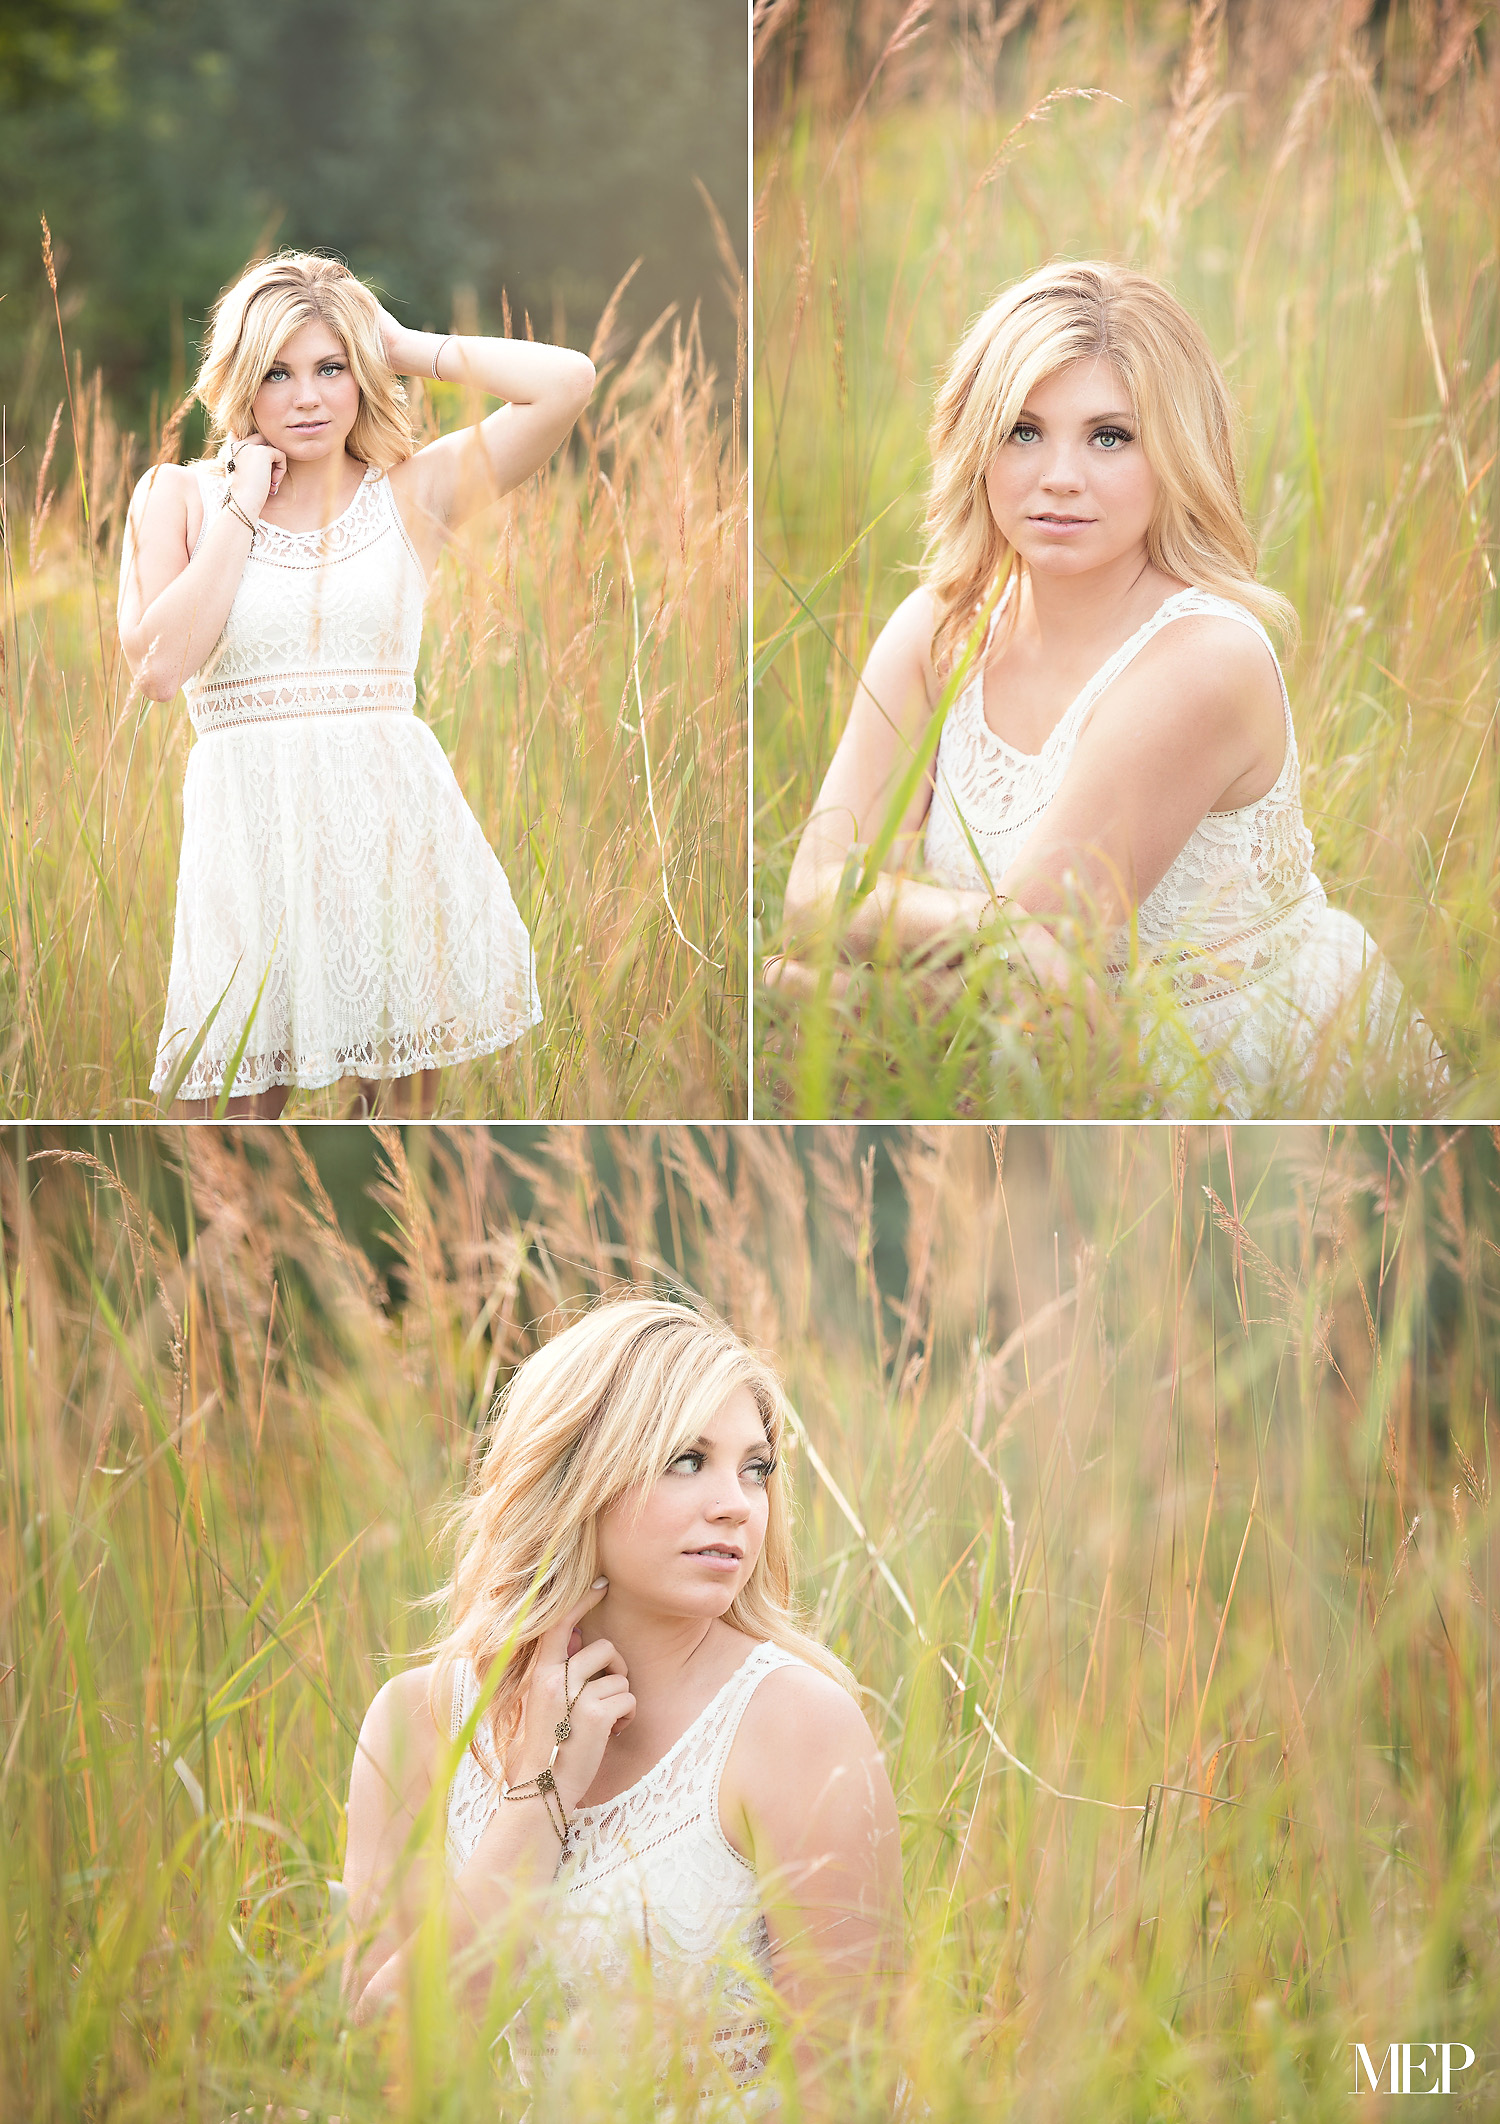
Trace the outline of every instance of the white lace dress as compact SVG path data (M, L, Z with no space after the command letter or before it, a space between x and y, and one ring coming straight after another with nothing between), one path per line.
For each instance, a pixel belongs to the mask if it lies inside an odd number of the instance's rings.
M1233 811L1207 813L1136 914L1135 963L1162 969L1170 983L1171 1007L1148 1019L1148 1042L1163 1114L1213 1113L1239 1118L1306 1111L1308 1080L1317 1079L1320 1112L1333 1115L1361 1102L1361 1085L1398 1075L1411 1105L1426 1108L1445 1082L1441 1058L1389 966L1356 918L1330 907L1313 868L1313 845L1301 812L1299 763L1289 701L1278 661L1285 725L1285 754L1276 781L1263 796ZM1156 633L1179 617L1208 613L1249 627L1276 657L1264 627L1238 603L1190 587L1169 597L1088 682L1034 755L1015 748L989 728L983 710L983 664L951 707L940 737L923 853L931 876L954 887L975 888L1000 880L1057 793L1080 735L1099 697ZM1123 980L1133 955L1128 929L1118 939L1111 971Z
M589 2014L628 1997L636 1970L648 1966L656 1999L710 2031L715 2066L702 2065L707 2107L714 2087L737 2090L733 2116L754 2110L769 2039L757 1996L771 1980L770 1945L754 1869L729 1843L721 1826L718 1801L722 1772L745 1709L765 1675L800 1661L771 1643L759 1644L668 1752L634 1785L606 1802L574 1811L568 1846L559 1861L548 1953L569 2010L567 2023L549 2032L544 2064L589 2041ZM456 1874L472 1855L505 1787L480 1741L459 1761L446 1807L448 1864ZM464 1661L456 1673L451 1733L456 1738L477 1699L474 1670ZM535 2064L514 2029L510 2040L518 2068L530 2079Z
M344 1077L391 1078L479 1056L511 1043L541 1018L530 940L504 872L465 802L439 741L413 711L426 581L384 474L371 467L347 510L324 530L300 533L260 524L219 642L184 690L197 739L189 756L171 971L152 1088L162 1093L205 1022L216 1012L177 1094L187 1100L217 1099L248 1022L251 1026L232 1089L241 1096L279 1084L318 1088ZM207 524L223 499L222 467L196 465Z

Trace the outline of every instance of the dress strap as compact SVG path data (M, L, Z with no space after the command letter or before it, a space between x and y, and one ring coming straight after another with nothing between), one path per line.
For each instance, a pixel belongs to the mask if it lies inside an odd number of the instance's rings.
M449 1741L456 1741L468 1716L475 1692L475 1677L471 1662L465 1657L456 1662L450 1719Z

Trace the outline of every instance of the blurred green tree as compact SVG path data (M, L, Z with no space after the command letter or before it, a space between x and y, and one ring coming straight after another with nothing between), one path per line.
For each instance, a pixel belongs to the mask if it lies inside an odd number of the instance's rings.
M586 345L612 288L638 256L643 260L620 316L632 337L673 301L686 316L700 302L705 344L726 385L734 375L735 323L712 221L693 180L702 183L743 255L747 220L746 16L735 0L656 0L626 9L584 0L178 0L0 0L0 389L11 407L10 431L50 417L59 355L39 257L39 216L47 214L61 263L68 338L132 422L191 375L204 316L218 291L256 250L286 244L333 250L377 284L403 322L445 328L459 290L471 290L483 324L499 329L503 293L520 328Z

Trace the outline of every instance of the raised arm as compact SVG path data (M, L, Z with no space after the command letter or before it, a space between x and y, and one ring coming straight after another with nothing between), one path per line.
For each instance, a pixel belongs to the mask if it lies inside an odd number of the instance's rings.
M1268 791L1280 771L1286 740L1280 680L1264 644L1242 623L1215 615L1185 615L1164 627L1101 698L1078 742L1058 792L997 884L998 892L1043 921L1080 910L1104 933L1116 929L1157 885L1208 812L1235 809Z
M190 509L196 516L195 477L188 467L157 465L138 482L129 509L122 550L118 611L120 642L138 688L151 699L169 701L187 679L200 669L221 634L237 591L261 508L286 471L283 452L259 443L241 446L234 475L226 483L228 505L210 510L195 552L189 550Z
M497 1804L465 1867L453 1876L405 1856L413 1828L432 1791L446 1752L427 1703L430 1670L423 1667L385 1685L365 1719L351 1779L345 1880L352 1931L343 1984L357 2021L369 2019L404 1994L417 1928L439 1899L444 1903L448 1952L461 1994L482 2010L496 1958L506 1952L519 1964L535 1931L524 1923L554 1879L561 1845L541 1794ZM569 1815L595 1776L611 1731L635 1715L622 1659L601 1638L572 1653L573 1696L570 1739L556 1751L556 1791ZM509 1771L519 1794L548 1762L565 1705L565 1654L577 1620L603 1597L598 1587L543 1637Z
M902 1895L899 1821L886 1771L872 1734L858 1707L834 1681L807 1668L794 1666L767 1675L751 1699L725 1767L720 1793L720 1817L730 1837L748 1839L760 1884L772 1951L772 1982L789 2015L800 2083L816 2106L827 2054L846 2039L855 2022L881 2012L899 1971L902 1953Z
M572 349L521 339L436 334L408 330L383 311L382 323L387 359L397 373L432 379L435 369L439 380L465 384L507 403L473 426L442 437L417 452L396 474L403 495L440 528L452 528L520 484L547 461L572 429L592 393L596 374L589 356Z

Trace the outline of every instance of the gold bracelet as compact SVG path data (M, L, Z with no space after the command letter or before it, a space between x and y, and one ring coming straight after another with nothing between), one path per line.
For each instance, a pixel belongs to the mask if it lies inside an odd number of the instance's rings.
M1006 903L997 896L992 896L980 914L974 929L974 937L977 944L985 948L993 948L1008 967L1011 963L1009 939L990 945L990 941L986 936L986 930L993 924L1010 920L1004 913Z
M250 530L253 544L259 527L249 516L233 495L226 488L221 507L235 516Z
M567 1848L571 1829L553 1772L561 1747L571 1737L571 1711L577 1700L569 1691L568 1656L565 1654L564 1667L565 1712L554 1728L554 1743L548 1764L531 1779L518 1786L503 1785L501 1795L502 1801L523 1800L538 1797L542 1799L550 1822L565 1852Z

